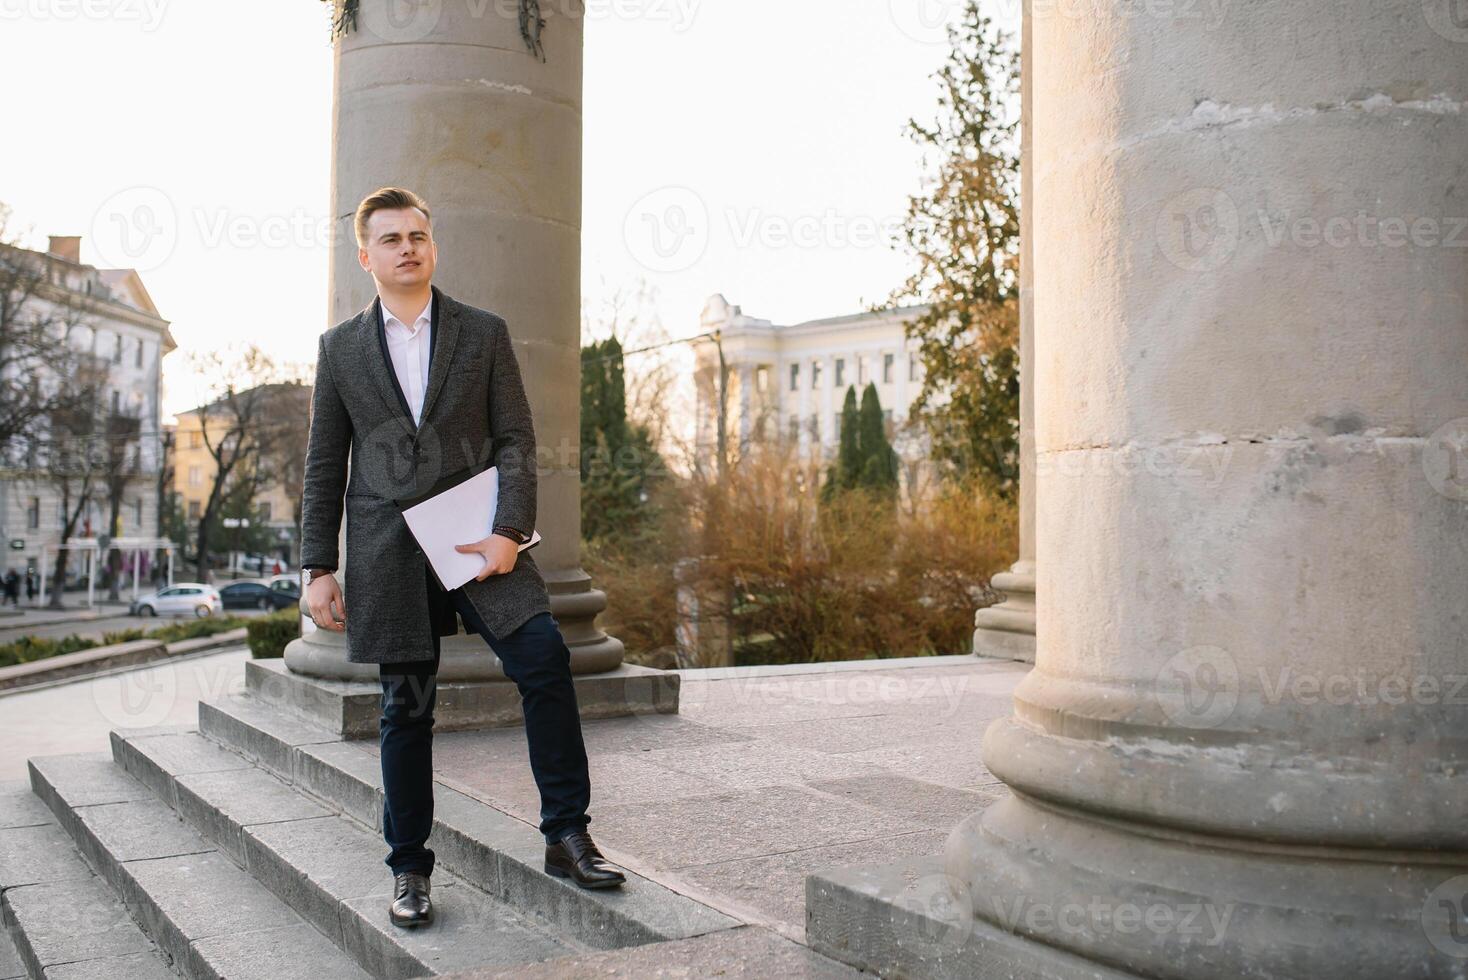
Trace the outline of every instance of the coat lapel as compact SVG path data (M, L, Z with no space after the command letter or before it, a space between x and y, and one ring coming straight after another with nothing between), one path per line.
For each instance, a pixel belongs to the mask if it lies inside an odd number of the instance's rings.
M404 399L398 388L382 338L382 323L379 298L374 297L373 301L359 316L358 330L360 337L359 350L367 372L389 412L402 416L412 428L412 421Z
M402 416L415 431L418 427L413 421L404 394L398 385L383 335L383 315L380 308L380 297L374 297L372 303L358 315L362 354L374 386L390 411ZM430 369L421 418L426 420L447 378L460 330L459 305L434 286L433 291L433 304Z
M429 377L421 417L427 419L447 378L460 330L459 315L459 304L446 296L435 286L432 290L434 299L434 329Z

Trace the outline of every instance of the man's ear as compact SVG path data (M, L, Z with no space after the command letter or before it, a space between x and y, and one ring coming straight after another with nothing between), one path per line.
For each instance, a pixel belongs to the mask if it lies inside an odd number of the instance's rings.
M367 250L365 248L359 247L358 255L360 267L365 271L370 271L370 267Z

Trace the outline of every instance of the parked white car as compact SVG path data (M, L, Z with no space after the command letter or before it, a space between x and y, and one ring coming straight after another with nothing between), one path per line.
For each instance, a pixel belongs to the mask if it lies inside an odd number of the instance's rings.
M198 583L177 583L172 586L139 597L130 605L130 614L146 617L161 615L187 615L203 618L217 614L222 608L222 599L217 589L210 585Z

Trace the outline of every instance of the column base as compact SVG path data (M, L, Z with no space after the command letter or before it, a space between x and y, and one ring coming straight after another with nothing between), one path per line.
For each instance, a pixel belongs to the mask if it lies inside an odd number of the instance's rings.
M976 977L1033 980L1137 980L1136 975L1108 968L1000 929L972 916L968 886L946 874L942 857L933 856L873 868L842 868L806 878L806 941L814 951L882 977L920 977L926 980L971 980Z
M372 664L373 678L349 680L301 675L277 660L253 660L246 662L246 690L252 697L345 739L377 738L382 692ZM678 713L680 676L676 673L625 664L612 671L578 675L575 679L577 702L583 720L641 715ZM466 731L519 726L524 720L517 686L506 680L451 681L439 679L434 727L436 731Z
M1061 951L1120 974L1172 980L1235 980L1239 977L1331 977L1341 980L1468 978L1468 935L1463 920L1468 884L1464 855L1282 846L1169 832L1061 809L1017 794L962 822L949 839L942 871L957 895L963 895L978 933L997 929L1031 945L1037 958Z
M980 656L1034 663L1036 651L1036 588L1035 565L1032 561L1016 562L1008 572L996 574L992 580L993 587L1006 595L1005 602L976 611L972 650L976 656Z
M544 572L552 614L558 623L571 655L571 673L581 675L613 671L622 665L625 645L596 626L595 619L607 606L606 593L590 587L590 576L577 569L566 572ZM347 662L347 645L344 635L321 630L304 621L302 637L288 644L284 652L284 663L293 673L325 679L378 681L377 665ZM442 639L439 681L508 681L497 657L487 647L480 636L463 633Z

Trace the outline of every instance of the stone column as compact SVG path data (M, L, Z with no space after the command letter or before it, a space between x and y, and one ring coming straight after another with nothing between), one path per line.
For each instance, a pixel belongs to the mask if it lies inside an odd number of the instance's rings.
M404 4L391 0L363 0L355 29L336 42L332 200L335 236L331 258L329 318L334 324L365 307L375 294L371 278L359 267L352 225L357 202L381 185L402 185L421 193L434 210L434 232L440 251L435 283L456 299L503 315L510 327L535 419L539 456L538 525L545 538L535 551L578 674L612 670L621 663L623 646L594 625L607 600L580 567L579 450L580 243L582 159L582 18L576 5L541 5L545 61L531 54L522 38L515 4ZM292 670L330 676L377 676L345 662L344 640L336 633L312 632L286 654ZM440 677L447 679L500 679L503 674L478 637L446 639Z
M737 415L737 444L743 452L754 435L754 418L755 406L753 390L754 386L754 367L747 363L738 366L734 373L737 382L736 393Z
M1390 0L1352 6L1305 0L1266 7L1087 7L1083 24L1053 4L1032 18L1034 105L1035 366L1040 640L1036 666L1016 691L1014 713L986 734L984 760L1015 794L959 827L947 847L947 873L969 883L977 934L1001 931L1039 952L1064 950L1093 965L1153 978L1468 977L1468 612L1468 509L1443 457L1468 422L1468 28L1441 2Z
M1005 602L975 612L974 654L1034 663L1036 646L1036 534L1035 511L1036 464L1034 433L1034 341L1033 160L1032 18L1030 0L1024 0L1021 42L1021 161L1020 348L1020 453L1019 556L1012 568L993 577L993 587L1005 594Z

